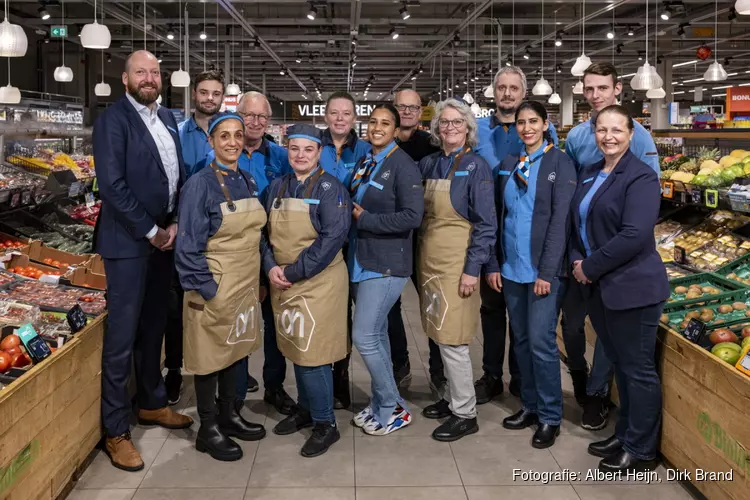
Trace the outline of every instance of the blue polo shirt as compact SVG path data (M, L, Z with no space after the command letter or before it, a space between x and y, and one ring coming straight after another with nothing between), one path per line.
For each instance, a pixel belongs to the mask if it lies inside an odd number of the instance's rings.
M583 180L583 184L590 182L594 183L582 200L579 206L580 225L579 228L580 235L586 252L586 257L590 256L592 252L590 246L587 236L587 232L586 228L587 218L591 201L596 192L604 183L606 181L609 174L600 171L596 177Z
M351 183L353 173L353 169L357 162L367 154L371 149L371 145L368 143L359 139L354 131L351 131L347 140L339 154L331 136L329 128L323 132L322 139L322 148L319 162L325 171L336 177L344 186L348 187Z
M288 153L286 149L264 137L259 148L250 155L245 151L241 154L238 162L240 169L244 170L250 173L256 181L260 193L262 198L266 189L274 179L282 177L282 176L292 172L288 159Z
M502 244L505 257L501 271L503 277L517 283L527 284L536 282L538 271L531 261L531 233L538 174L547 141L543 141L541 147L531 156L530 160L528 179L528 185L525 189L516 178L518 167L510 174L511 178L507 181L504 193L504 200L506 212L503 222ZM521 152L521 156L526 156L525 146Z
M484 158L493 170L495 172L506 156L510 154L515 155L520 155L524 145L518 134L515 123L507 124L501 124L495 114L478 120L477 121L478 146L474 149L476 153ZM558 146L558 138L553 124L549 122L549 127L548 131L554 145Z
M577 170L579 171L600 161L604 158L596 143L595 131L590 119L569 130L565 147L566 152L574 162ZM634 134L631 142L630 151L637 157L652 168L660 176L659 156L654 142L648 131L638 122L634 120Z
M180 139L187 178L207 166L214 156L213 150L209 144L207 134L196 123L193 116L178 125Z

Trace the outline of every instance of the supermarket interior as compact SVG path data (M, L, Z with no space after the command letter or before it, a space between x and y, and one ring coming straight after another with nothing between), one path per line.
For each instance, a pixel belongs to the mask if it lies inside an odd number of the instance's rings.
M553 0L4 0L5 14L0 27L0 451L0 500L109 500L202 499L218 495L227 500L358 500L369 499L418 500L707 498L745 500L750 475L750 317L750 0L584 0L569 2ZM354 100L353 136L369 144L370 115L408 88L420 97L416 130L433 134L462 121L441 119L442 101L455 97L482 125L499 110L496 74L504 68L523 70L524 99L542 104L563 152L571 129L597 116L594 86L584 92L584 72L592 64L609 63L616 69L616 100L653 140L659 162L661 199L653 240L669 281L669 294L657 326L654 362L661 384L661 416L656 467L640 476L597 476L599 459L586 451L591 442L613 437L622 393L611 376L601 425L587 428L560 326L556 338L562 388L562 420L554 446L530 446L534 426L513 430L503 422L525 410L502 359L514 344L501 342L499 386L484 400L476 393L478 430L449 443L434 437L431 413L442 394L432 368L435 345L428 344L421 295L408 279L399 303L410 369L407 382L393 371L411 425L392 436L375 437L355 421L362 411L372 411L370 365L353 345L345 390L352 400L334 411L341 439L321 458L299 456L311 431L278 435L289 409L268 393L268 349L260 346L247 360L248 391L236 417L265 426L264 439L239 441L241 460L220 461L199 450L199 387L186 362L170 413L192 418L191 425L146 425L136 377L144 362L138 355L121 380L134 404L126 435L142 462L131 470L115 465L106 418L112 402L104 396L108 339L121 322L139 322L137 309L115 312L114 288L146 286L136 276L111 278L120 256L96 248L109 233L156 253L131 217L110 212L139 180L143 159L166 168L154 141L151 157L139 137L159 134L142 111L120 122L142 132L113 133L119 106L128 106L131 53L147 50L158 65L158 112L166 136L185 141L182 127L196 127L196 75L215 70L223 75L220 111L240 112L246 123L263 123L262 142L288 147L288 127L306 125L304 137L332 137L326 108L332 94L347 91ZM477 300L474 338L467 349L473 381L487 377L488 328L505 331L505 302L500 326L488 327ZM247 91L261 93L269 103L267 116L241 113L240 100ZM281 372L283 396L297 402L298 366L289 362ZM588 317L585 321L585 358L592 371L597 333ZM185 322L203 303L190 302L163 322ZM160 369L168 376L169 346L163 346ZM162 313L174 307L156 293ZM112 180L114 164L121 165L121 178ZM219 374L218 412L223 409Z

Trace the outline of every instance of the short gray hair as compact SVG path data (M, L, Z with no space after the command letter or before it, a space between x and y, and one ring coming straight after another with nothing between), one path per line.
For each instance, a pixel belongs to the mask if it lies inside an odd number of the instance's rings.
M435 146L442 147L442 140L439 134L439 123L440 117L443 111L448 108L453 108L461 114L467 125L467 134L466 145L473 148L478 144L477 128L477 124L475 116L468 105L463 102L453 98L450 98L440 102L436 105L434 115L431 121L430 130L431 138L432 142Z
M261 99L265 100L267 105L268 111L268 115L271 116L272 114L272 109L269 101L265 95L259 92L255 91L248 91L241 96L238 103L237 108L239 108L245 100Z
M524 94L527 92L528 88L526 75L520 67L514 65L512 66L504 66L499 69L495 75L493 82L493 92L497 86L497 82L500 76L507 73L519 75L522 83Z

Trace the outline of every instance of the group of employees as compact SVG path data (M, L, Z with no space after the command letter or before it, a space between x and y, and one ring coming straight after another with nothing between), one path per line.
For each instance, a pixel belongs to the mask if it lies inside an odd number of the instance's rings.
M281 436L313 428L300 453L307 458L324 454L340 437L333 409L350 407L349 362L352 345L358 350L371 377L371 401L351 419L366 435L383 436L409 425L414 419L402 394L412 380L399 298L410 277L418 292L422 327L430 341L430 379L440 399L422 410L423 418L444 420L431 434L437 441L454 441L478 431L477 407L501 394L508 311L510 392L521 399L521 410L502 421L507 430L536 426L531 443L534 448L552 447L561 429L563 398L555 331L560 313L576 399L584 408L583 427L596 430L606 426L609 378L615 376L621 401L614 436L589 445L588 452L601 458L600 469L615 471L650 467L655 457L661 418L661 392L654 357L657 323L670 288L652 236L661 203L656 150L650 137L615 100L623 89L612 64L591 64L583 78L585 96L593 108L592 119L570 130L565 153L557 148L557 136L542 104L526 100L526 77L518 67L503 67L494 78L495 114L477 121L465 102L450 98L437 104L429 133L418 130L422 101L414 90L399 91L393 104L377 104L368 119L367 142L354 133L356 102L345 92L332 93L326 105L326 130L299 123L288 128L286 149L264 135L272 114L267 98L253 91L242 96L236 113L220 112L225 84L221 72L206 71L193 80L194 115L180 125L155 101L162 90L160 67L151 52L137 51L128 58L122 78L127 94L104 112L94 126L94 155L102 202L95 243L107 270L109 315L102 357L102 416L108 454L114 467L135 472L145 466L130 437L128 381L134 359L139 423L177 429L191 427L193 420L170 409L180 398L182 365L193 376L200 425L195 448L225 462L243 457L236 439L252 441L264 438L265 429L240 415L246 393L259 388L248 372L248 356L264 344L264 399L285 417L272 430ZM484 337L483 376L475 383L469 349L480 319ZM586 313L599 336L590 375L584 358ZM298 396L295 402L283 388L287 359L293 364ZM163 339L167 358L166 384L159 367Z

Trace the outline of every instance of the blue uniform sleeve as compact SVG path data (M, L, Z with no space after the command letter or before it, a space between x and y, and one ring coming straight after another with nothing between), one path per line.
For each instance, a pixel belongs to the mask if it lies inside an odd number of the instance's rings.
M469 179L469 196L468 219L473 225L471 233L471 239L464 268L464 273L474 277L479 276L483 266L487 263L490 256L491 248L495 245L497 229L497 218L494 197L494 185L491 170L488 164L478 158L476 162L477 167Z
M549 135L552 140L552 141L556 147L558 146L559 142L558 136L555 127L550 121L549 125L548 130Z
M580 171L581 167L577 157L576 147L577 138L574 127L568 134L565 146L565 151L570 158L573 162L576 171Z
M327 267L342 248L347 238L351 223L351 205L349 195L341 183L333 183L335 189L318 189L319 203L315 214L311 214L311 217L316 217L319 224L318 236L311 246L302 251L295 262L284 269L284 274L287 280L292 283L315 276Z
M183 188L179 205L179 216L178 233L176 238L175 263L181 285L184 290L197 290L205 300L211 300L216 294L218 287L213 275L209 269L205 254L210 228L210 216L207 208L208 198L208 192L205 179L199 176L192 176Z
M407 232L420 226L424 212L424 193L422 188L420 172L412 161L398 166L395 170L396 174L394 181L396 193L396 204L395 211L391 213L375 213L366 211L362 213L356 224L358 229L376 234L387 234Z
M657 173L657 178L661 173L659 162L659 158L656 146L651 136L645 128L636 126L633 140L631 146L631 150L635 156L648 165Z

